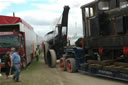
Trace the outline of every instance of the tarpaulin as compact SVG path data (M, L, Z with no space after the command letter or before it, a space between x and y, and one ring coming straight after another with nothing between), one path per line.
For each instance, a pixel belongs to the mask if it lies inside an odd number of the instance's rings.
M6 16L4 16L0 15L0 24L12 24L21 23L25 25L29 28L33 30L32 26L31 26L22 19L19 17Z

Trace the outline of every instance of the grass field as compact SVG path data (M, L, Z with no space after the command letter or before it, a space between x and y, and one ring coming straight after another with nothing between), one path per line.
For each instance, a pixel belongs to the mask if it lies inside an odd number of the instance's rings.
M3 75L0 79L0 85L53 85L51 84L56 83L55 85L57 85L57 83L56 79L54 83L54 80L53 82L49 82L51 79L52 81L54 77L52 76L51 78L50 73L49 71L51 70L46 70L45 68L49 69L48 68L47 66L43 64L43 61L41 57L40 56L40 61L38 62L34 59L32 63L33 64L31 64L25 69L21 71L21 73L20 78L21 82L15 82L11 79L13 78L6 79L4 73Z

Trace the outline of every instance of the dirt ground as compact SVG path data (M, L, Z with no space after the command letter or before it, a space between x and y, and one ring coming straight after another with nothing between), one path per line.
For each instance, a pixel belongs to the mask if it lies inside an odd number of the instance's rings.
M115 80L110 79L101 77L97 77L86 75L88 74L76 73L69 73L62 71L57 67L58 68L48 68L48 66L43 63L43 59L40 59L39 63L34 60L32 64L27 67L26 69L21 72L20 78L21 82L14 82L11 78L9 79L5 79L5 75L4 74L1 78L0 76L0 85L128 85L128 82L126 82Z

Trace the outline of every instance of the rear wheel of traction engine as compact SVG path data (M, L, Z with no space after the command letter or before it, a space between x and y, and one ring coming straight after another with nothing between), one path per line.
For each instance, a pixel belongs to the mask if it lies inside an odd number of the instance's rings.
M44 42L44 63L47 64L48 64L47 61L47 57L48 47L48 43L46 42Z
M60 61L59 66L62 71L65 71L66 69L66 60L63 58L61 58Z
M66 64L67 72L68 72L72 73L77 71L76 64L76 62L74 58L69 58L66 60Z
M52 68L55 67L56 67L56 54L54 50L53 49L49 49L47 55L47 60L48 66Z

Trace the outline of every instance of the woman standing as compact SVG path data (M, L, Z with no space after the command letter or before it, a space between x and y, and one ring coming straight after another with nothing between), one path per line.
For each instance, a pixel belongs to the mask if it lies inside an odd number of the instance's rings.
M7 80L10 73L11 63L11 59L10 61L11 57L10 59L10 53L8 51L7 54L5 56L5 66L6 74L6 78Z

